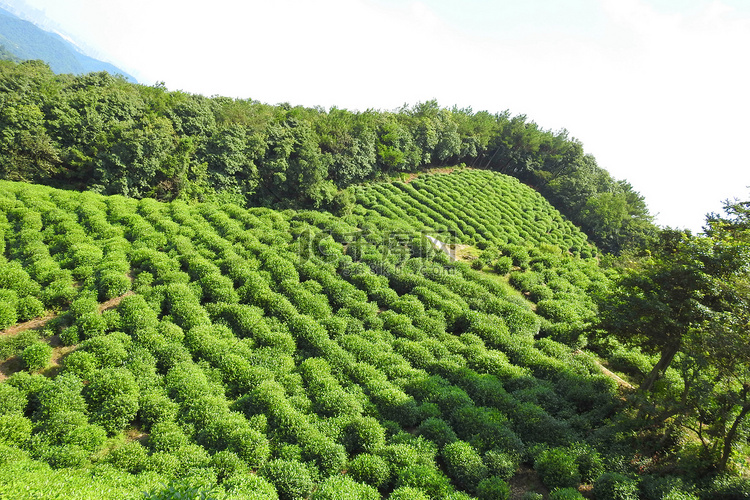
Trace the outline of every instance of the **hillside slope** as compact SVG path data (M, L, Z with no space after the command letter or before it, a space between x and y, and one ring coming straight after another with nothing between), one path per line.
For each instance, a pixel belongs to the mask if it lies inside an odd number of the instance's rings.
M50 476L74 486L78 498L140 498L141 491L169 487L211 489L218 498L295 498L332 498L345 492L352 498L394 497L416 491L435 497L503 486L520 464L533 465L547 448L582 457L582 463L602 464L602 455L587 438L605 428L619 403L615 382L602 374L592 355L537 336L546 323L506 285L461 263L451 263L416 231L394 244L392 231L405 228L403 222L354 214L341 219L319 212L246 209L233 205L170 203L65 191L4 181L0 185L0 287L3 327L55 308L61 315L41 330L0 337L3 358L17 356L28 370L10 373L0 387L2 432L0 482L13 499L51 495ZM115 309L100 313L99 303L132 291ZM528 254L523 266L543 271L545 258ZM597 470L579 466L581 480L592 481ZM57 367L48 366L51 357L60 358Z
M282 104L274 106L246 99L214 98L168 91L161 85L147 87L99 73L80 76L56 75L44 64L0 62L0 88L6 89L5 110L0 117L4 132L0 140L0 178L140 198L205 200L216 196L236 203L284 208L312 208L346 212L355 185L423 172L430 169L463 164L510 175L537 189L604 252L617 254L627 247L644 245L656 231L642 197L626 182L614 180L566 131L545 131L524 116L440 107L434 100L393 111L355 112L333 108L328 110Z
M515 178L495 172L476 170L457 170L450 174L422 175L412 182L372 183L356 189L357 200L359 204L391 219L403 221L418 230L449 233L450 237L461 243L475 245L482 250L488 247L508 244L534 246L545 244L555 245L574 254L589 257L596 253L595 248L587 242L587 236L567 220L536 191L522 184Z

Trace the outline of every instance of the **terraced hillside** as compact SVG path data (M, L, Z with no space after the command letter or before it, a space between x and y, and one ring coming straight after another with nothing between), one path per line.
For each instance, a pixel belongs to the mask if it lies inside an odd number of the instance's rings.
M602 374L593 356L539 335L554 324L534 314L531 304L501 280L437 253L418 232L394 242L391 230L403 236L404 221L377 217L361 207L342 220L324 213L246 209L233 205L169 203L64 191L4 181L0 185L0 328L55 312L56 316L32 330L5 330L0 337L4 379L0 386L0 483L7 498L163 498L174 492L211 491L214 498L501 498L517 471L533 466L549 488L588 482L623 457L603 457L598 441L619 401L615 382ZM513 221L492 225L490 219L456 227L480 241L512 234L530 241L561 241L565 248L585 249L585 240L547 207L543 222L513 227ZM528 253L514 273L533 273L549 287L559 263L575 257L548 252ZM417 195L444 183L437 175L411 186L374 186L360 194L363 200L397 190ZM559 479L559 457L568 457L570 477ZM509 213L529 222L535 207ZM414 220L404 200L391 202ZM500 194L492 206L511 210ZM119 305L102 311L101 304L111 299ZM438 195L421 197L438 208ZM487 173L470 173L475 185Z
M430 232L448 233L461 243L476 245L481 249L492 245L497 246L509 244L532 246L547 244L555 245L574 254L589 257L595 254L595 249L587 241L586 235L568 221L537 192L512 177L490 171L461 169L448 174L423 175L411 182L373 183L357 188L357 200L361 205L390 219L403 221L412 227Z

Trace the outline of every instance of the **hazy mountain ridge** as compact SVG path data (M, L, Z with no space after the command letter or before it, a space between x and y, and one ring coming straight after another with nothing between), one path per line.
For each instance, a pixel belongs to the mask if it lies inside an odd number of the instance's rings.
M32 22L24 20L11 12L0 7L0 44L4 45L7 51L22 60L33 59L40 59L48 63L55 73L67 73L80 74L99 71L106 71L112 74L120 74L126 77L129 81L136 82L133 76L112 64L98 60L82 53L76 46L58 34L43 30Z

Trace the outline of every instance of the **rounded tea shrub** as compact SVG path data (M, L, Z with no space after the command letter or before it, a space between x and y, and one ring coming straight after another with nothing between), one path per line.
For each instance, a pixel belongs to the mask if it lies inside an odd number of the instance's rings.
M356 417L344 428L343 435L343 442L348 452L353 453L362 452L371 452L385 444L385 430L375 418L369 417Z
M639 496L637 482L621 474L613 472L608 472L601 475L594 484L594 493L597 500L638 500Z
M510 487L504 480L496 476L492 476L483 480L476 486L476 495L479 500L508 500L510 497Z
M496 273L503 275L508 274L511 270L513 266L513 259L508 256L502 256L497 259L494 264L494 269Z
M145 469L149 458L145 448L137 441L131 441L121 446L114 449L107 456L106 461L115 467L126 471L132 474L137 474Z
M224 481L223 485L227 493L226 500L278 500L279 498L276 490L272 484L265 479L253 473L245 473L241 474L237 474Z
M549 500L584 500L583 495L579 491L574 488L568 487L570 488L560 488L555 490L551 492L549 496Z
M403 486L394 490L389 496L389 500L429 500L432 498L426 494L423 490L413 487Z
M545 485L551 488L555 488L576 487L581 481L581 476L574 456L567 449L557 448L551 448L540 453L535 462L534 467Z
M217 474L218 481L222 482L231 477L248 471L248 465L239 457L233 452L227 450L223 450L216 453L211 457L210 464Z
M453 489L447 477L434 467L426 465L411 465L402 470L397 471L398 476L396 484L397 487L408 486L421 489L431 497L436 498L441 498L453 491Z
M19 447L23 447L31 437L32 425L31 421L19 413L0 414L0 443L6 444Z
M0 384L0 415L16 413L22 413L28 404L28 400L26 394L14 386L7 384Z
M477 451L470 444L463 441L457 441L444 447L442 454L448 475L452 478L457 486L464 490L473 491L478 483L487 476L488 470Z
M39 299L33 296L25 296L27 297L20 298L16 307L19 321L27 321L43 315L45 310L44 305Z
M17 299L15 293L9 290L0 290L0 292L6 292L4 293L0 293L0 330L13 325L18 321L18 314L16 308Z
M350 477L342 475L335 475L328 478L322 483L310 497L311 500L378 500L382 497L379 492L371 486L359 483L354 480Z
M499 449L495 449L487 452L484 457L484 462L487 466L489 475L497 476L505 480L510 479L515 473L519 465L519 459L518 455L509 453Z
M140 390L134 377L129 370L122 368L105 368L93 373L89 383L84 390L84 394L87 400L91 414L91 422L100 424L110 433L114 433L122 429L135 418L139 408L139 394Z
M79 343L80 339L80 334L77 326L73 325L66 328L60 333L59 337L64 346L71 346Z
M439 447L443 447L458 440L457 436L449 424L440 418L431 417L424 420L419 426L416 431L416 434L432 441Z
M377 488L385 486L389 481L391 476L389 464L379 456L366 453L358 454L349 464L348 469L348 473L356 481L368 484Z
M29 371L40 371L48 365L51 359L53 351L53 348L44 342L35 342L24 349L20 356Z
M267 480L275 486L281 500L290 500L300 498L306 498L313 489L314 485L309 469L303 463L295 461L281 460L278 459L267 462L258 470L258 474Z

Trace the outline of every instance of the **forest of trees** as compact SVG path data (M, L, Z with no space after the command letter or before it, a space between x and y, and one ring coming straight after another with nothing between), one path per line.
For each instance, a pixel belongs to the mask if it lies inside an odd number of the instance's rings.
M552 133L521 115L441 107L433 100L392 111L355 111L264 104L257 101L203 96L168 90L162 85L142 86L102 72L80 76L55 74L40 60L21 63L0 60L0 178L138 198L220 200L263 206L325 208L335 211L353 198L345 190L355 184L434 166L461 164L511 175L536 188L605 251L616 253L629 246L642 246L656 231L643 199L629 183L613 179L565 130Z

